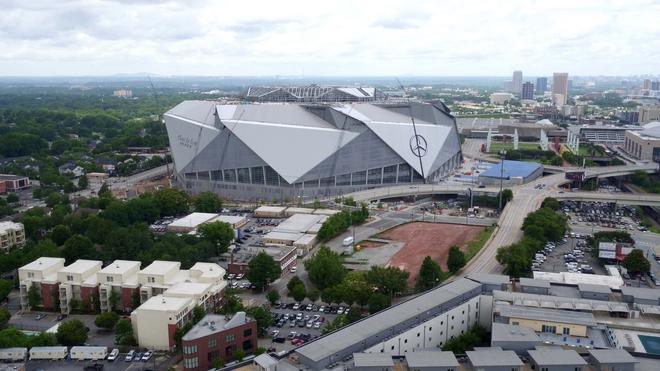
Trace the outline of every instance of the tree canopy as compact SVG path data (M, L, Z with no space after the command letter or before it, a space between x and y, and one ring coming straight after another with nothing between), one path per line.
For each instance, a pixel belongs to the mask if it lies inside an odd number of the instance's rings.
M648 260L644 255L643 251L639 249L633 249L624 259L622 264L629 272L636 273L645 273L649 272L650 268L650 264Z
M88 331L83 322L79 320L73 319L71 320L67 320L62 322L59 326L56 334L57 342L65 346L71 346L82 345L86 342L88 335L87 333Z
M248 264L248 268L247 279L259 289L263 289L280 277L281 273L281 269L280 264L275 261L272 257L261 250Z
M455 273L466 265L466 259L465 254L461 251L459 247L454 245L450 249L448 253L448 257L447 264L448 268L451 273Z
M308 273L310 281L316 285L321 290L339 284L343 279L346 273L346 270L343 266L343 261L341 256L331 250L326 246L321 246L316 254L310 259L305 262L305 267Z
M423 261L420 267L416 285L417 290L421 291L425 291L430 289L436 286L442 282L445 278L445 274L440 267L430 256L426 256Z

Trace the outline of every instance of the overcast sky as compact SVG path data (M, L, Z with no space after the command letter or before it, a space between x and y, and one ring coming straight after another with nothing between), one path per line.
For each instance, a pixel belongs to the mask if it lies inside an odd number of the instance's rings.
M169 75L302 75L385 76L398 75L469 76L507 76L515 69L522 69L525 75L545 75L564 70L574 75L627 75L660 73L660 0L478 1L463 0L425 1L363 1L357 0L305 1L191 0L182 1L116 0L0 0L0 75L99 75L146 72Z

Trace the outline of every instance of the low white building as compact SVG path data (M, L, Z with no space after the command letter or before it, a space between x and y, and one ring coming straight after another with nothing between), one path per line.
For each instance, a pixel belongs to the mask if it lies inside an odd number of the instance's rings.
M139 345L150 349L170 351L175 348L176 344L174 336L177 329L182 327L192 318L192 310L195 306L195 300L190 297L170 297L162 295L158 295L150 298L139 307L131 313L131 321L134 333Z
M495 92L497 93L492 93L490 96L490 103L493 105L503 105L512 100L514 96L510 93L500 92Z
M57 272L64 268L65 259L61 258L45 257L41 257L29 263L18 269L20 295L19 296L22 310L29 310L28 295L28 291L32 285L36 285L42 298L42 304L45 309L54 309L53 297L52 292L58 289L57 284Z
M22 223L17 223L9 221L0 222L0 251L4 252L8 252L12 248L21 248L25 246L26 242L24 227Z
M83 301L87 301L91 304L93 300L93 295L97 294L98 285L97 274L102 268L102 261L80 259L75 262L61 269L57 273L57 281L59 284L59 296L61 313L67 314L71 311L70 303L72 299Z
M97 277L99 284L99 291L100 309L103 311L109 311L119 309L126 311L132 309L132 299L139 287L138 278L138 272L142 263L138 261L116 260L97 273ZM115 308L112 309L111 298L114 294L118 301Z
M174 221L167 226L167 231L175 233L187 233L195 231L200 226L207 223L219 222L223 222L228 224L235 230L244 226L248 221L246 217L242 216L226 215L222 215L214 213L205 213L195 212Z

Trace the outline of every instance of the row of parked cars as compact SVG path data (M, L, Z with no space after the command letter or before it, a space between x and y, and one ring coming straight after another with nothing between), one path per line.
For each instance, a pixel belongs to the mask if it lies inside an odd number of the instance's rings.
M306 304L294 302L295 303L279 303L274 306L274 308L279 309L291 309L295 311L299 310L304 311L325 313L332 314L347 314L349 310L349 307L328 305L329 306L312 304L310 303Z
M127 362L132 362L130 361L137 362L146 362L150 360L153 355L153 351L148 351L143 353L141 352L137 352L134 350L130 350L126 355L124 360ZM119 353L119 349L114 349L111 353L111 355L116 351L114 358L112 360L116 359ZM109 355L108 360L110 361L111 360Z
M297 326L301 328L316 329L320 329L321 325L325 322L325 318L317 314L315 315L304 314L300 312L296 314L294 313L272 313L274 323L276 327L281 328L288 322L291 328Z

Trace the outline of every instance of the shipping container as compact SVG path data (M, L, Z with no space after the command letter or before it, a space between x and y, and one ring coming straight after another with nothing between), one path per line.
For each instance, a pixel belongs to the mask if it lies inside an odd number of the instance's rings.
M53 360L57 360L65 358L68 352L67 347L63 346L54 346L50 347L32 347L29 352L30 358L32 360L42 359Z
M71 353L71 359L78 360L100 360L105 359L108 353L107 351L107 347L93 346L75 346L71 348L70 355Z
M20 347L16 347L12 348L6 348L0 349L0 361L5 362L21 361L25 361L27 358L28 349Z

